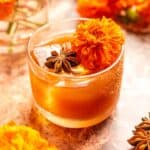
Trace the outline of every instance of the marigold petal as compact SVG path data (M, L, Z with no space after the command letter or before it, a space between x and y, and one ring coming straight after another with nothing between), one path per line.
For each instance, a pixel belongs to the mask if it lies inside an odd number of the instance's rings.
M0 0L0 20L1 20L5 19L13 13L15 5L16 0Z
M11 126L9 125L5 125L1 127L0 128L0 150L6 150L10 149L15 150L25 150L23 149L32 150L57 150L55 146L49 146L48 142L40 136L39 132L29 127L21 125L15 125Z

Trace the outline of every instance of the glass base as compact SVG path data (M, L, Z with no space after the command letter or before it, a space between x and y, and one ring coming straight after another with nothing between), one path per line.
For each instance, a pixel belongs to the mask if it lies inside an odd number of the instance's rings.
M54 114L47 111L42 108L35 102L35 104L34 102L36 108L38 109L39 113L43 116L49 121L50 121L55 124L63 127L72 128L80 128L89 127L97 124L100 123L106 119L112 114L113 110L113 109L103 115L100 114L100 115L94 118L86 120L77 120L66 118L61 117L54 115Z

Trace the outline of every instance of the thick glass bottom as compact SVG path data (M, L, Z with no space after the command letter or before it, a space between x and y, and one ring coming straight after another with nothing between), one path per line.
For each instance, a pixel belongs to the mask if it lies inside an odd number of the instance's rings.
M47 111L41 107L35 102L34 103L35 106L38 110L40 114L41 112L41 116L42 115L49 121L50 121L55 124L63 127L72 128L80 128L89 127L97 124L100 123L109 117L112 113L114 109L115 108L110 109L104 114L100 114L93 118L81 120L66 118L62 118L64 117L57 116L54 114Z

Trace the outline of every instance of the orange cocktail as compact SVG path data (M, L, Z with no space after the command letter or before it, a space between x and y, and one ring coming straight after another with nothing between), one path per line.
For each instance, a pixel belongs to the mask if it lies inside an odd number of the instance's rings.
M51 121L61 126L77 128L90 126L98 123L104 120L111 114L117 103L119 94L122 75L123 67L123 54L122 45L119 46L119 51L113 52L109 49L105 55L110 55L109 59L105 57L103 57L104 51L102 51L96 56L89 56L88 53L86 57L84 54L89 52L91 49L85 52L89 47L93 48L90 54L99 48L92 45L87 44L88 48L84 50L86 45L83 46L84 36L80 37L85 26L89 26L90 29L93 22L96 26L100 25L98 20L70 20L68 21L60 22L56 24L48 25L38 30L32 37L29 43L28 52L29 64L31 83L33 94L35 100L35 104L42 114ZM113 23L109 20L104 17L101 21L107 22ZM119 31L119 36L115 30L116 38L113 42L121 35ZM113 47L118 48L118 45ZM120 29L117 24L116 27ZM121 38L121 45L123 41ZM75 29L77 25L77 31ZM113 22L114 26L116 24ZM89 38L87 33L87 38ZM83 54L81 48L84 52Z

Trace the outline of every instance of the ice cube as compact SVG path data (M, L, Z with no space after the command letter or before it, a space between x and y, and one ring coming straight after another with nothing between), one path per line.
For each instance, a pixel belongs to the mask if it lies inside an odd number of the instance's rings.
M44 65L46 61L46 57L47 58L51 56L51 51L55 51L54 50L58 52L59 54L61 47L59 44L54 44L52 45L47 45L40 47L36 47L33 51L33 55L35 56L36 60L41 67L42 67L46 66Z
M42 47L38 47L34 49L33 53L38 63L41 67L43 67L45 62L46 58L49 57L50 53L50 47L48 46L44 46Z

